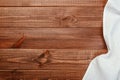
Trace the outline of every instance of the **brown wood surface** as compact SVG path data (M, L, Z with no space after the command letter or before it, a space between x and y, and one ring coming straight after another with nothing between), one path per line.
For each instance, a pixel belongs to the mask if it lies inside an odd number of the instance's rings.
M87 67L82 67L84 68L79 68L79 71L75 71L74 69L74 71L62 70L10 70L6 71L8 70L4 71L0 71L0 80L81 80L85 72Z
M12 48L12 46L20 37L21 39L22 34L24 34L26 38L25 39L21 46L21 48L39 49L45 49L43 48L52 49L64 49L68 48L71 49L75 48L80 49L94 49L92 48L97 49L105 49L104 42L102 38L102 32L101 34L102 28L26 28L28 29L24 28L1 28L0 31L0 48Z
M82 79L89 64L92 59L101 54L105 54L107 52L105 44L103 39L102 24L103 8L106 2L106 0L0 0L0 80L82 80Z
M0 6L48 6L46 7L53 6L103 6L104 4L104 0L73 0L75 1L71 0L10 0L12 1L6 0L0 0Z
M82 79L83 76L85 72L90 61L97 55L103 54L107 51L105 50L88 50L70 49L49 49L51 56L51 61L48 63L46 63L41 66L39 66L39 64L33 61L35 59L40 55L47 49L12 49L1 49L0 52L0 79L3 80L13 80L15 77L15 80L17 79L30 80L46 80L50 79L55 80L68 80L66 79L74 80L78 80Z
M50 55L50 59L51 61L42 66L39 66L39 64L35 62L34 63L34 59L35 59L41 55L45 50L45 49L17 49L13 50L15 49L1 49L0 52L0 69L3 70L4 68L4 70L8 69L6 70L13 69L32 69L32 70L36 69L55 70L77 70L84 65L88 65L90 61L95 57L93 56L99 55L101 53L103 54L107 51L105 50L87 50L71 49L51 49L49 50L51 57Z
M102 14L103 8L101 7L88 7L85 6L81 7L0 7L0 29L1 27L12 28L22 28L39 27L44 27L42 28L49 27L55 27L59 28L64 27L70 28L77 27L102 27Z

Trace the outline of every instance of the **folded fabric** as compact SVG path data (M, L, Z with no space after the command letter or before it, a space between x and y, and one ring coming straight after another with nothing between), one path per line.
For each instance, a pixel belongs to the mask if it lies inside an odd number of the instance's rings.
M120 80L120 0L108 0L108 1L104 9L103 22L103 31L104 37L108 50L109 51L105 54L103 54L99 56L92 60L83 78L83 80Z

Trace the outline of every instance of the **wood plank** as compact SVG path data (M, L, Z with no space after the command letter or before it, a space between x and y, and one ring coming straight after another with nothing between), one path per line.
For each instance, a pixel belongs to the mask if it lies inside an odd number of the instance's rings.
M3 27L9 28L13 27L11 28L22 27L44 27L42 28L47 27L102 27L102 18L103 8L101 7L0 7L0 28Z
M86 27L102 27L102 21L79 21L76 23L73 22L69 23L71 22L66 22L66 23L62 21L62 22L55 21L53 22L40 22L36 20L37 21L32 20L34 21L30 21L28 20L27 22L27 19L25 23L24 20L21 22L10 22L0 23L0 28L36 28L34 27L39 28L57 28L55 27L59 28L63 28L61 27L66 28L71 28Z
M61 39L79 39L87 37L89 38L92 37L90 38L98 37L102 36L102 28L0 28L0 39L8 39L12 38L17 39L21 37L23 33L29 40L29 38L40 39L58 39L56 40Z
M11 70L18 69L22 69L29 70L27 69L36 70L36 69L43 70L74 70L72 71L77 70L81 69L79 68L84 68L86 64L86 67L92 59L96 56L100 54L102 54L106 52L105 48L104 50L88 50L72 49L48 49L50 50L46 49L0 49L0 70L8 70L13 69ZM40 56L46 53L43 53L47 50L49 51L49 55L51 55L47 58L43 57L38 57ZM49 58L49 61L41 65L40 66L41 59L43 60L44 58L48 60ZM37 63L36 61L37 59Z
M105 49L106 47L104 43L104 41L102 35L102 28L26 28L28 29L22 28L1 28L0 31L0 48L11 48L14 43L21 38L23 34L26 36L26 39L25 39L23 44L22 44L21 48L40 49L45 49L43 48L51 49L55 49L53 48L60 49L65 49L63 48L74 49L76 48L81 49Z
M86 66L83 68L80 67L78 71L74 71L68 70L70 71L66 70L12 70L4 71L0 71L0 80L82 80L82 78L85 72L87 67Z
M106 48L105 45L101 39L99 41L98 39L94 40L96 39L92 40L94 39L90 40L85 39L79 40L81 39L77 40L44 40L36 39L38 40L32 39L34 40L25 40L21 47L19 48L24 49L45 49L43 48L52 49L54 48L59 49L105 49ZM7 49L11 48L14 43L16 43L16 41L3 39L4 40L0 40L0 49L2 49L6 48Z
M0 0L0 6L104 6L104 0L73 0L75 1L71 0L10 0L12 1L6 0Z

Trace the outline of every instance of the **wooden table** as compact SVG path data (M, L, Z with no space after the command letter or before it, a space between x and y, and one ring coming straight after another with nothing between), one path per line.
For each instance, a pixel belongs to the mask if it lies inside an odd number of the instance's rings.
M105 0L0 0L0 80L82 80L82 78L91 60L98 55L103 54L107 51L106 48L103 38L102 29L102 23L103 9L105 4Z

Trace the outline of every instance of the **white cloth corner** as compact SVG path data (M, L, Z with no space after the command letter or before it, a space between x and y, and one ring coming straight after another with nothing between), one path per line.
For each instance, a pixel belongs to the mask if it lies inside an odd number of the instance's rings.
M120 80L120 0L108 0L108 1L104 9L103 24L103 31L104 37L108 50L109 51L105 54L99 56L92 60L83 78L83 80Z

